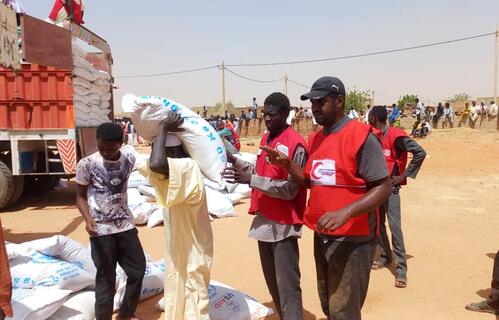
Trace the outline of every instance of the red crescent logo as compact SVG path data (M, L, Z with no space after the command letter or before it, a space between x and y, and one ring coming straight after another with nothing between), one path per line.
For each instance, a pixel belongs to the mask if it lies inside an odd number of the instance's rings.
M320 180L320 177L316 176L315 173L315 172L319 166L323 165L323 162L321 161L317 161L312 168L311 173L312 178L316 180Z

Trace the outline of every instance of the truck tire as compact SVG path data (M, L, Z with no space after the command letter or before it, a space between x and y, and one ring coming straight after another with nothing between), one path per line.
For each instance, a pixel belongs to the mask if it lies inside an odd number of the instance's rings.
M14 187L14 191L11 197L11 198L5 207L9 207L13 205L19 200L22 195L24 191L24 177L22 176L15 176L13 177Z
M14 192L14 185L12 172L9 168L4 162L0 161L0 210L6 207L12 196Z

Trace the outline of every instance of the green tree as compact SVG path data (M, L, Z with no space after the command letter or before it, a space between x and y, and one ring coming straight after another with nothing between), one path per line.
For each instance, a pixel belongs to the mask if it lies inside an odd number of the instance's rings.
M397 103L398 107L403 109L404 108L408 105L412 105L412 106L416 105L416 99L418 99L418 96L416 95L411 95L407 94L401 97L400 97Z
M356 111L359 111L364 110L371 96L371 92L369 91L361 91L354 88L353 90L348 90L346 97L345 106L345 110L349 110L353 107Z
M471 98L471 96L465 93L457 93L459 94L455 94L454 96L447 99L446 102L453 103L470 100Z

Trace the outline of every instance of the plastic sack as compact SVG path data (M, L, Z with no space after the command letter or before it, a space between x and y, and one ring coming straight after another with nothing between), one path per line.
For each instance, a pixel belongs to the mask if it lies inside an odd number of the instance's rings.
M158 205L147 202L145 202L140 204L132 209L131 210L134 220L134 224L138 225L142 225L147 223L150 217L153 213L155 211L158 209Z
M242 200L243 196L241 194L237 193L230 193L228 194L224 194L224 197L229 200L230 200L233 205L237 204L238 203Z
M234 189L233 192L233 193L237 193L241 194L244 199L249 198L251 195L251 189L249 185L247 184L237 184Z
M163 210L168 210L168 209L160 207L161 208L156 209L150 216L148 220L147 225L148 228L152 228L159 225L163 223L163 218L164 220L163 214Z
M8 317L5 319L26 320L35 320L46 319L56 312L61 306L62 306L72 291L66 290L60 290L49 288L23 289L17 288L12 290L12 305L14 317L12 318Z
M212 189L208 187L205 187L206 196L208 209L209 214L215 217L219 218L230 217L234 217L238 215L234 210L231 200L227 199L224 194L218 191Z
M47 238L39 239L22 243L21 246L32 249L45 255L52 256L70 263L86 271L95 278L96 270L95 265L94 265L89 248L70 238L62 235L57 235Z
M9 261L13 288L17 288L30 289L38 287L50 287L56 289L62 289L74 292L91 287L95 286L95 278L91 274L75 265L65 261L49 256L43 254L33 250L29 250L27 254L15 258Z
M141 194L148 198L156 199L157 194L154 188L149 186L144 185L140 185L139 187L138 185L138 189Z
M154 262L147 262L146 267L144 278L142 282L142 288L140 296L140 301L144 300L161 293L164 289L164 280L165 266L163 260L159 260ZM114 310L118 310L123 301L126 289L126 282L127 278L122 268L118 268L117 273L117 289L114 298Z
M147 201L146 197L142 196L137 188L128 188L127 191L127 203L129 208L132 209L141 204Z
M174 101L160 97L138 97L132 94L126 94L122 100L122 105L124 112L129 112L136 129L140 136L149 141L153 141L160 129L160 122L167 116L168 112L175 112L180 114L184 121L181 127L186 131L173 133L182 140L184 148L186 149L192 159L196 161L204 175L209 179L223 185L221 174L227 163L225 147L219 135L212 126L197 114L188 108Z
M95 320L95 291L81 291L70 295L68 299L62 305L48 320Z
M145 177L137 171L133 171L130 175L130 176L128 180L128 188L136 188L141 185L149 185L149 183L146 177Z
M273 314L273 310L260 303L253 298L235 289L217 281L211 281L208 290L210 300L209 305L209 314L211 320L257 320ZM164 311L164 297L157 303L157 308Z

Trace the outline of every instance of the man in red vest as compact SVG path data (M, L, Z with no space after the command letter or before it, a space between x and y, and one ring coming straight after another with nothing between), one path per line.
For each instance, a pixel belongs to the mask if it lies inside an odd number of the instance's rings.
M314 132L309 138L309 158L304 170L292 162L285 154L266 146L260 147L269 154L270 162L285 168L295 180L310 188L310 197L304 215L304 223L315 232L314 239L314 254L316 266L318 289L322 308L328 319L343 320L352 320L361 319L361 309L367 293L372 262L375 248L376 230L376 208L389 197L391 188L390 178L379 141L368 125L352 120L344 115L346 89L340 79L333 77L322 77L313 84L310 92L301 96L302 100L310 99L314 116L317 122L324 129Z
M407 135L405 131L387 125L387 109L383 106L374 106L371 111L368 118L370 124L382 142L383 151L392 180L392 192L389 199L380 207L380 260L374 262L372 268L375 270L380 269L391 263L392 259L392 254L385 224L386 217L388 217L388 222L392 236L393 254L397 263L395 286L404 289L407 285L407 261L405 248L401 225L401 216L400 195L399 193L401 186L407 184L407 177L415 178L427 154L421 146ZM408 157L408 151L414 156L407 167Z
M302 292L300 286L300 280L298 238L301 237L304 210L306 205L306 189L290 177L287 170L267 162L267 153L260 150L257 156L256 167L229 154L228 160L233 163L233 167L225 169L224 177L230 181L249 184L252 188L251 203L249 213L255 215L250 229L249 236L258 241L261 264L264 276L278 314L282 320L296 319L303 320ZM307 159L306 143L302 137L286 124L286 120L290 111L290 101L283 93L273 93L266 98L264 105L264 120L268 131L263 135L260 145L281 151L292 159L298 168L303 168Z

